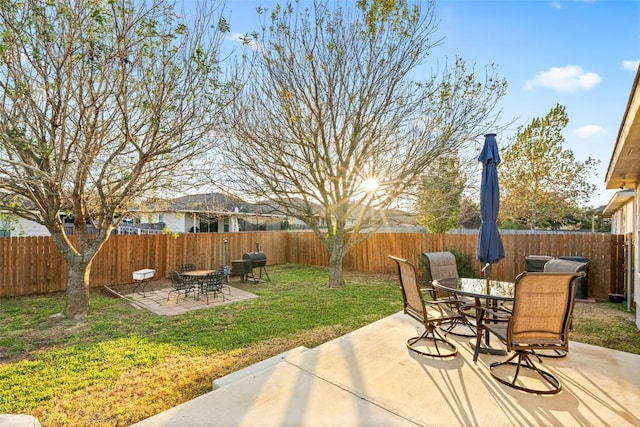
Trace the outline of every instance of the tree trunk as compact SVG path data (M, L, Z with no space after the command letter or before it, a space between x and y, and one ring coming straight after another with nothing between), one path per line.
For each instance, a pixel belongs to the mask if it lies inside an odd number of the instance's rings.
M51 235L58 249L63 256L67 264L68 270L65 308L61 314L62 316L81 320L85 318L90 311L89 286L92 261L106 239L107 234L98 233L94 238L89 239L87 235L79 234L77 237L78 241L77 246L82 252L82 253L69 241L62 226L49 228Z
M66 295L66 303L63 313L65 317L73 318L78 320L82 319L88 315L90 311L89 288L89 280L91 268L91 262L87 262L74 260L73 261L68 260L68 279Z
M333 288L344 287L345 284L343 276L343 265L342 265L344 254L341 247L337 247L340 245L334 244L334 245L330 252L329 271L329 287Z

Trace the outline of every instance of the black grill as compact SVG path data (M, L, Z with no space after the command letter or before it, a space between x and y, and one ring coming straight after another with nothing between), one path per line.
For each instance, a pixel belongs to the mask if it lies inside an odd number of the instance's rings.
M243 254L243 260L249 260L252 267L253 268L262 267L266 265L267 261L267 260L266 256L264 252L250 252Z
M256 242L256 251L244 253L241 260L232 261L232 275L237 276L242 276L242 280L251 280L255 282L263 281L262 278L263 271L266 276L267 280L270 281L268 273L266 269L267 259L265 252L260 251L259 242ZM255 278L254 271L255 268L259 268L259 278Z

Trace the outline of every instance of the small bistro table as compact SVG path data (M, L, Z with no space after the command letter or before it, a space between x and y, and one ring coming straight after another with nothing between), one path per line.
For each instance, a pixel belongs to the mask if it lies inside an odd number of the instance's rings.
M181 274L184 276L186 276L194 278L200 278L205 277L205 276L219 270L193 270L191 271L186 271Z
M197 281L197 293L194 292L196 300L199 300L199 296L202 284L203 284L203 279L208 275L215 272L221 270L192 270L190 271L186 271L182 273L182 276L193 278Z

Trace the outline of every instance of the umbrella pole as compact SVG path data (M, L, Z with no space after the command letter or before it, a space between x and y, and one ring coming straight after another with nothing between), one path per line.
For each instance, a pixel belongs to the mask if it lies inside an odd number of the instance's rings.
M486 263L482 269L482 271L483 275L487 282L490 280L491 272L491 265L490 263Z
M481 270L484 276L487 280L490 278L491 269L491 265L490 263L486 263L482 269L483 270Z
M485 280L486 290L488 293L489 289L489 284L491 272L491 265L490 263L486 263L484 267L482 268L482 272L484 276Z

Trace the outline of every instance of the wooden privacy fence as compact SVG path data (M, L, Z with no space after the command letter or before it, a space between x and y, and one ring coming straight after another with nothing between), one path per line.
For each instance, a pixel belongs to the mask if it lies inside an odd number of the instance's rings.
M526 257L530 255L567 256L576 256L589 258L588 280L589 296L604 300L610 293L614 293L624 269L621 248L624 244L624 236L604 233L568 233L508 234L501 235L505 249L505 258L492 266L491 276L497 280L513 281L517 274L526 270ZM395 266L388 258L389 254L407 258L418 266L421 253L454 249L469 256L478 276L483 265L476 260L477 234L436 234L414 233L379 233L373 235L350 251L345 258L344 265L345 270L379 273L396 273ZM289 246L288 263L328 266L328 256L316 237L310 233L300 233L290 238Z
M157 277L165 277L170 269L177 269L181 263L195 263L197 268L212 269L222 266L226 239L228 266L234 259L241 259L244 253L255 251L257 241L267 257L268 265L290 263L307 265L328 266L328 254L316 236L310 232L265 231L234 233L200 233L172 235L116 235L109 239L94 261L90 278L91 286L131 283L133 271L145 268L155 268ZM590 296L600 299L607 298L608 293L615 293L620 284L624 261L620 247L624 244L624 236L601 233L568 233L546 234L502 234L506 257L492 267L492 278L510 281L526 268L525 259L527 255L580 256L590 259L588 276ZM0 242L1 261L0 268L0 296L16 296L61 291L66 288L67 265L49 237L1 237ZM389 254L406 257L417 264L421 253L454 249L469 256L479 275L481 265L475 258L477 234L378 233L374 235L351 250L345 258L344 270L395 274L394 265L388 258Z
M244 232L242 233L200 233L169 235L115 235L110 237L93 262L90 278L91 287L97 287L108 284L123 284L133 282L132 272L140 269L151 268L156 270L155 278L166 277L169 271L184 263L194 263L198 269L214 269L220 267L223 263L225 240L227 240L227 264L231 266L231 260L242 259L243 253L256 251L256 241L268 257L268 264L286 264L288 234L283 232ZM16 296L61 291L66 289L67 273L66 263L49 237L0 237L0 252L3 256L0 266L0 296Z

